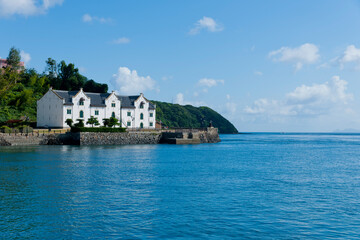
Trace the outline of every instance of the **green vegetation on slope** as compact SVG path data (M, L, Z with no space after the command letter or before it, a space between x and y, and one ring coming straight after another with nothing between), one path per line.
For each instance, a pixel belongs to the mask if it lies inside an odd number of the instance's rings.
M108 91L108 85L97 83L93 80L89 80L84 76L80 74L78 69L72 63L67 64L62 60L58 65L56 61L50 58L46 62L46 71L42 73L38 73L33 69L23 69L20 65L20 55L19 50L11 47L7 61L8 67L0 69L0 122L4 122L11 119L17 119L26 116L32 121L36 121L36 101L42 97L48 90L51 85L54 89L65 90L78 90L81 88L88 92L96 92L103 93Z
M220 133L238 133L237 129L226 119L218 113L210 108L206 107L196 107L189 105L182 106L182 105L155 101L151 101L156 105L156 117L157 121L161 121L164 126L173 127L198 128L207 127L212 120L213 126L218 128Z

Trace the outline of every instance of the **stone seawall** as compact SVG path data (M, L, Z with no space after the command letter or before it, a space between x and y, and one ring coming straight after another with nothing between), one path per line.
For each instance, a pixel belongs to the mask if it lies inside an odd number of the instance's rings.
M39 145L59 145L63 144L63 136L59 136L65 134L35 134L31 133L27 134L23 133L0 133L0 146L18 146Z
M79 145L114 145L137 144L158 144L161 136L161 131L155 132L133 132L111 133L72 133L78 135L74 137L79 140Z
M161 143L184 144L215 143L220 141L217 128L209 128L205 129L185 129L169 130L147 131L133 131L114 133L70 133L70 132L63 134L39 134L33 133L27 134L15 133L8 134L4 133L0 133L0 146L39 145L114 145L137 144L156 144Z

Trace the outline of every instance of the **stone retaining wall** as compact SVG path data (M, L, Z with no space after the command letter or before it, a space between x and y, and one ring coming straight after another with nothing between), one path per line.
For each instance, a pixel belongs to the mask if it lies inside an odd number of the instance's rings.
M70 133L70 132L63 134L23 134L19 133L13 134L0 133L0 146L21 145L101 145L113 145L138 144L178 143L173 139L181 140L181 144L212 143L220 142L217 128L209 128L205 130L190 129L182 131L178 130L156 131L148 132L150 131L134 131L114 133Z
M160 140L161 134L160 130L157 132L130 132L108 133L77 133L79 138L79 145L114 145L137 144L158 144Z
M63 143L59 140L59 134L37 134L13 133L9 134L7 133L0 133L0 146L6 146L37 145L59 145Z

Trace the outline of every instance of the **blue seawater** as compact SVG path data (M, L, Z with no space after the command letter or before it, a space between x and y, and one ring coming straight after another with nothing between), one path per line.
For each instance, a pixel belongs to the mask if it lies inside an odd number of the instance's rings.
M360 134L258 134L221 135L222 142L217 144L184 145L84 146L0 147L0 239L215 239L360 239Z

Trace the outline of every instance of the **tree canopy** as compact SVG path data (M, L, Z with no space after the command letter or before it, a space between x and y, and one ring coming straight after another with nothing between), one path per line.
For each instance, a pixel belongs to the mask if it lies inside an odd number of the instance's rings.
M0 123L12 119L17 119L25 115L29 117L32 121L36 121L36 101L42 97L51 85L54 89L65 90L78 90L81 88L88 92L93 92L104 93L108 91L108 85L95 82L94 80L88 80L86 76L81 75L73 63L67 64L64 60L57 64L56 60L49 58L45 61L46 65L45 72L39 73L34 69L26 69L23 71L18 71L20 66L20 59L21 59L19 50L14 47L9 50L9 55L7 59L8 67L0 70Z
M12 47L9 52L9 54L7 58L7 65L12 68L10 69L16 70L20 69L20 59L21 61L20 51L14 47Z

